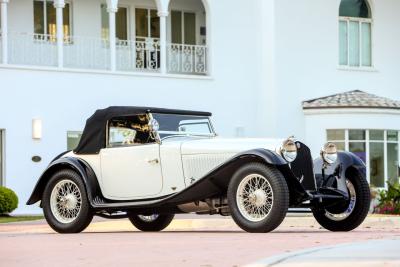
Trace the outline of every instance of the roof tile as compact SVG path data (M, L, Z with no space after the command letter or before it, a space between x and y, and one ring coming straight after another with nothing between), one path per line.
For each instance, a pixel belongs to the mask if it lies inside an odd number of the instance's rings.
M371 94L359 90L355 90L324 97L303 101L303 109L311 109L334 108L370 108L393 109L400 109L400 101L393 100L388 98L378 96Z

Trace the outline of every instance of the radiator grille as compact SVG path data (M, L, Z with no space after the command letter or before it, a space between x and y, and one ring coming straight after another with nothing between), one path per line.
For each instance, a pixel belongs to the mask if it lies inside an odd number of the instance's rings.
M202 177L210 171L219 165L231 158L235 154L213 154L209 155L183 155L183 161L184 173L186 180L189 180L189 184L196 180Z

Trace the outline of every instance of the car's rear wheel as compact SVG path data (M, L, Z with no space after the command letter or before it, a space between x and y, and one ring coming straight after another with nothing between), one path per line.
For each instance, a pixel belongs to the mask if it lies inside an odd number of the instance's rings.
M354 172L346 178L347 188L350 196L348 201L326 208L315 207L313 210L313 214L318 223L327 230L334 231L350 231L358 227L365 219L368 213L370 205L370 191L368 183L365 178Z
M150 215L130 215L129 219L134 226L138 229L142 231L151 232L160 231L166 228L172 221L174 217L174 214L154 214Z
M42 199L42 205L45 217L49 225L56 231L60 233L77 233L83 231L90 223L93 217L93 213L91 212L84 184L81 177L75 172L71 170L62 170L55 173L50 179L44 191Z
M238 170L233 176L229 184L227 196L232 217L239 227L248 232L270 232L280 225L287 213L289 202L289 190L285 179L281 173L275 167L266 165L259 163L249 163Z

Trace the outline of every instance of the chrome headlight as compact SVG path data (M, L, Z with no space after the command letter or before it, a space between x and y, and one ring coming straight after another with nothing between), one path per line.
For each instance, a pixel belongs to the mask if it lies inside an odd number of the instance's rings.
M297 147L295 142L294 137L291 137L287 139L282 143L282 146L280 150L281 154L286 161L290 163L292 162L296 159L297 155Z
M337 152L337 148L335 144L330 142L329 142L325 144L321 150L321 156L324 162L330 165L336 162L338 156Z

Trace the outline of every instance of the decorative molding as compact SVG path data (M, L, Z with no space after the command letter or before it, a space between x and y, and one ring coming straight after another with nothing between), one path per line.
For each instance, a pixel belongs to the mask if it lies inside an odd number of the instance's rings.
M107 12L114 13L116 13L118 10L118 0L107 0Z
M64 8L65 6L65 1L63 0L54 0L54 7L57 8Z
M169 16L169 12L167 11L158 11L157 15L160 17L168 17Z

